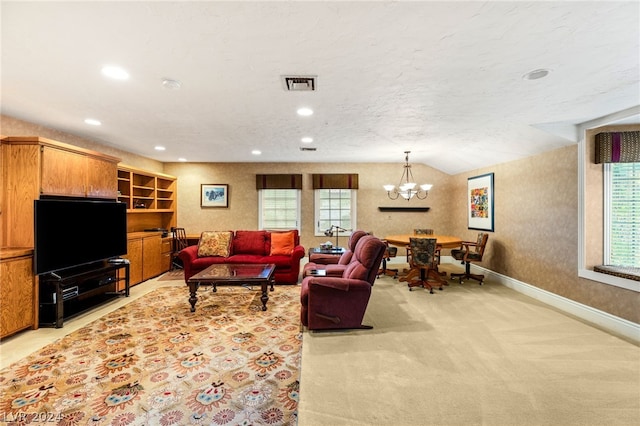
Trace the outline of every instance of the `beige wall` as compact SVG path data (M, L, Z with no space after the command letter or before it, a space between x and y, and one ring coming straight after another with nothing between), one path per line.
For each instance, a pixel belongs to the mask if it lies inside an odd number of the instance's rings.
M640 294L635 292L578 277L578 153L577 145L545 153L540 155L453 177L456 199L463 199L466 188L466 179L470 176L491 172L495 172L495 232L490 236L483 266L494 271L578 302L634 322L640 323ZM471 231L465 231L466 221L464 206L458 203L453 214L454 227L459 234L469 237L473 236ZM601 194L602 180L588 184L587 191ZM588 234L591 228L602 229L601 220L587 220L585 226ZM601 202L597 209L601 210Z
M467 230L466 207L467 177L493 172L495 176L495 232L490 234L485 260L482 265L496 272L633 322L640 323L640 297L638 293L584 279L578 278L578 154L577 145L549 152L536 156L458 175L450 176L428 167L414 164L414 174L419 181L427 181L435 185L426 201L389 200L381 186L386 183L396 183L402 172L402 163L386 164L339 163L318 164L304 163L245 163L241 164L183 163L166 163L159 170L156 162L119 151L70 135L2 117L2 135L36 135L74 144L121 157L130 165L155 171L161 171L178 177L178 225L186 228L188 233L198 233L204 230L237 229L255 229L258 225L255 174L268 173L303 173L302 223L301 236L304 247L316 246L328 237L313 237L313 194L310 177L312 173L358 173L360 184L358 192L358 227L382 236L395 233L407 233L415 227L431 227L439 233L457 235L466 239L473 239L478 231ZM200 207L200 186L202 184L225 183L230 187L228 209L208 209ZM380 213L378 206L406 206L430 206L429 213ZM593 191L602 186L596 180ZM587 227L598 226L588 222Z
M434 186L426 200L412 200L410 204L403 200L389 200L381 185L389 182L397 183L403 171L402 164L330 163L320 164L298 163L166 163L164 172L178 177L178 226L184 227L189 234L199 233L206 230L243 229L256 229L258 225L258 194L255 183L255 174L284 173L303 174L301 243L306 247L311 247L327 240L326 236L314 237L314 205L311 175L315 173L357 173L359 177L359 188L357 194L357 227L374 233L379 236L396 233L406 233L416 227L430 227L441 233L451 233L448 217L450 197L449 176L434 169L421 165L413 165L414 176L421 181L432 183ZM229 184L229 208L200 208L200 184ZM430 206L430 211L421 213L389 212L383 213L378 210L378 206ZM346 243L345 238L340 238L340 244Z

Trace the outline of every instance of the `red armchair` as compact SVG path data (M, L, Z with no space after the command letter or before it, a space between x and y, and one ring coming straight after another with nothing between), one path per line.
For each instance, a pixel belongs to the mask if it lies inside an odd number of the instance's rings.
M364 328L372 328L361 324L367 307L371 292L385 249L385 244L379 239L369 234L360 238L354 249L353 258L343 273L342 277L315 277L311 276L304 278L301 288L301 323L310 330Z
M352 259L356 244L363 236L367 235L367 232L360 230L355 230L350 236L347 247L344 253L341 255L337 264L319 264L312 262L307 263L304 267L303 272L303 278L311 274L310 271L315 270L325 270L326 276L342 277L344 271Z

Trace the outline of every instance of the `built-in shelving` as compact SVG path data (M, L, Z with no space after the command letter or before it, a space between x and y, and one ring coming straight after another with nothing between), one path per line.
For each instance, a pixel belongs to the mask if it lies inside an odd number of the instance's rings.
M176 199L177 179L173 176L135 168L129 166L119 165L118 170L118 201L126 203L129 216L128 225L128 232L137 232L149 228L155 227L169 229L175 225L176 220L175 213L177 204Z

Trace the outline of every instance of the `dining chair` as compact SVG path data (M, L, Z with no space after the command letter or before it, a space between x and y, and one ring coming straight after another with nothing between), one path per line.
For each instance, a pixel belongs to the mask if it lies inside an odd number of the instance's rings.
M173 235L172 242L171 265L171 270L179 269L183 269L183 265L181 260L178 256L180 251L188 246L188 243L185 228L181 228L173 227L171 230Z
M410 238L411 257L409 263L410 269L406 276L400 277L400 281L404 281L408 283L409 290L411 291L413 287L418 287L428 288L433 295L433 288L436 287L441 291L445 283L438 272L436 252L438 249L436 238Z

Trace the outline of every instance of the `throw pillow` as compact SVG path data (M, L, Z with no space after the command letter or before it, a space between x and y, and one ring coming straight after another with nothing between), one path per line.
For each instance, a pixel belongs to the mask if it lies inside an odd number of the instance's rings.
M215 256L228 257L230 252L230 248L232 237L232 231L206 231L201 234L198 246L198 257Z
M290 231L288 232L271 232L271 246L270 255L291 255L294 248L294 233Z

